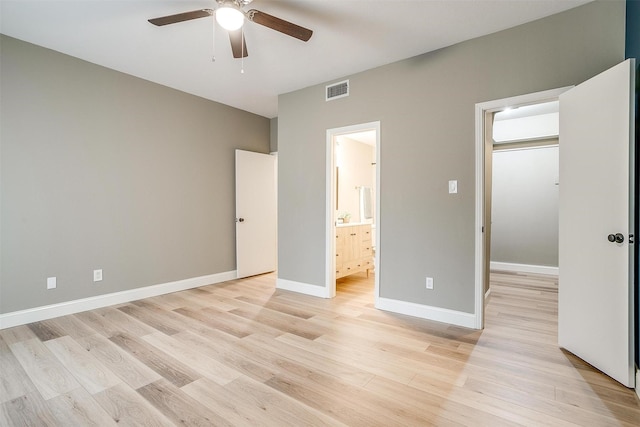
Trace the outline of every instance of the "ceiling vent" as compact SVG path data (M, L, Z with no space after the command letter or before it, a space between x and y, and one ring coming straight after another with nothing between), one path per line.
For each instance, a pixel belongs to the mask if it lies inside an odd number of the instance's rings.
M349 96L349 79L341 82L326 86L326 101L332 100Z

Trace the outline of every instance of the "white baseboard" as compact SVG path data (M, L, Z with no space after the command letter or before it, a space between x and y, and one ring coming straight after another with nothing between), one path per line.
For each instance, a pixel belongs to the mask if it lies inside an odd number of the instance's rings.
M490 288L486 291L485 296L485 300L490 296L491 292L491 288Z
M277 278L276 281L276 288L279 289L296 292L312 296L324 298L329 298L328 288L323 286L318 286L300 282L293 281L285 279Z
M559 273L559 267L544 266L512 263L496 262L490 261L490 270L498 270L515 272L530 273L538 274L555 275L557 276Z
M0 314L0 329L7 328L67 315L108 306L184 290L232 280L237 278L237 271L224 272L139 288L102 295L17 311L4 314Z
M436 307L380 297L378 298L375 306L379 309L396 313L408 315L421 318L469 328L475 328L475 316L474 314Z

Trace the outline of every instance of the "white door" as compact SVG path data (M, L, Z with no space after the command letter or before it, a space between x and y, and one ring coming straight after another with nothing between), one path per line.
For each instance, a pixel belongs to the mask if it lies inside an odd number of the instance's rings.
M634 387L633 362L633 247L628 236L634 233L632 196L634 175L633 154L633 112L634 61L628 60L560 95L560 148L559 287L558 340L561 346L628 387Z
M270 272L276 270L277 201L276 194L276 156L240 150L236 150L236 248L237 274L239 278Z

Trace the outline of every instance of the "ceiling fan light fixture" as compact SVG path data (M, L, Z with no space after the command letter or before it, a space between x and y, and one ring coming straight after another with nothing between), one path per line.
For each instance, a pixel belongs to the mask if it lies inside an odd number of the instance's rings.
M242 27L245 18L243 13L236 7L232 4L226 3L216 9L216 20L220 26L229 31L233 31L237 30Z

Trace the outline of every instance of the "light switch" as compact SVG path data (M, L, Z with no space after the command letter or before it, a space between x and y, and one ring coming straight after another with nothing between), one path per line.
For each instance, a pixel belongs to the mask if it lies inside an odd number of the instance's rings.
M449 192L451 194L457 193L458 191L458 189L457 180L450 180L448 184Z

